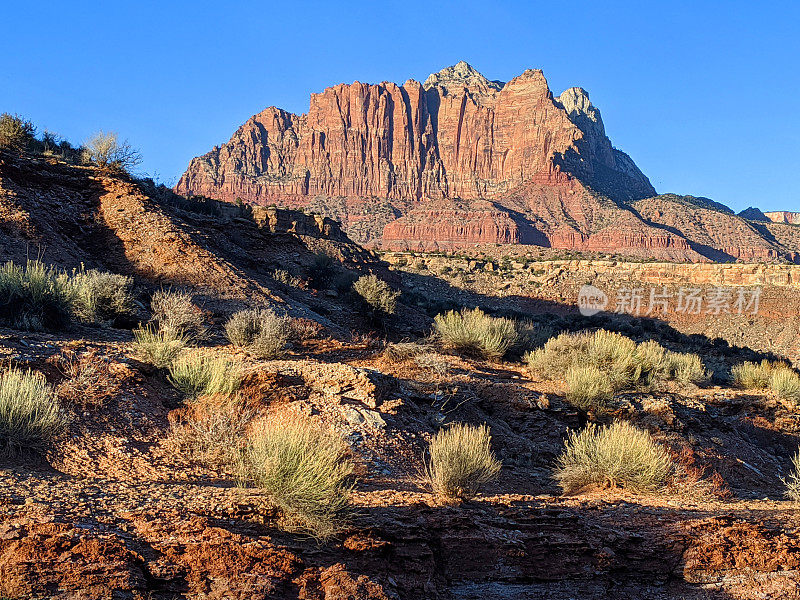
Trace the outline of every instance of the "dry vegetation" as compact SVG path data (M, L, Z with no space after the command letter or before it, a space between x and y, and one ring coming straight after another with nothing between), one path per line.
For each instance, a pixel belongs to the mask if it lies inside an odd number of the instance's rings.
M44 451L51 439L61 431L66 424L66 418L57 400L53 388L48 384L44 375L34 371L25 371L15 368L9 368L0 373L0 454L15 454L21 451Z
M287 317L277 315L273 310L258 308L238 312L232 315L224 327L229 341L236 346L244 347L256 357L264 359L272 359L280 357L284 354L288 342L293 333L292 320Z
M479 308L456 311L450 311L436 316L434 320L434 332L437 339L445 348L450 349L469 355L494 360L500 360L518 340L516 325L511 319L494 317L488 315Z

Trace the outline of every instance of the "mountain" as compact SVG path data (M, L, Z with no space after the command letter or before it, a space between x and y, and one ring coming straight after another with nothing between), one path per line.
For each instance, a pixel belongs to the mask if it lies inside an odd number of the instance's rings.
M614 147L606 135L602 117L584 89L574 86L555 97L541 70L528 70L507 82L489 80L464 61L429 76L424 83L339 84L311 97L308 114L296 115L271 106L251 118L226 143L192 160L175 188L178 193L265 205L272 204L313 210L339 220L350 237L358 242L393 249L445 250L485 243L523 244L681 261L753 258L791 260L797 248L785 248L722 205L703 198L686 197L681 201L657 196L654 188L628 155ZM743 231L743 237L727 238L707 249L707 235L696 239L682 229L679 211L711 210L725 223L724 231ZM654 213L645 219L634 204L649 197L668 204L668 223L661 223Z

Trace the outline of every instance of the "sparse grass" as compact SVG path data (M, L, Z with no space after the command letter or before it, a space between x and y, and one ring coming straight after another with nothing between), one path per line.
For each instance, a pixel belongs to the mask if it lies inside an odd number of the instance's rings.
M795 371L787 367L774 369L770 377L770 389L780 398L796 402L800 402L800 378Z
M228 338L234 345L247 348L250 352L260 358L267 359L278 358L284 354L285 348L292 333L291 319L278 315L271 310L261 308L241 311L233 314L225 326L226 334Z
M143 361L161 369L169 368L177 358L188 343L185 337L174 332L159 329L151 324L133 331L134 338L133 347L134 354Z
M170 365L168 378L172 385L192 399L202 395L230 395L240 387L242 379L241 369L238 363L228 358L210 355L197 350L184 353Z
M459 423L439 431L430 441L429 450L429 458L426 464L426 471L428 480L434 493L445 500L468 499L475 497L483 486L497 477L502 466L491 451L491 438L489 429L486 425L476 426Z
M566 397L569 402L578 408L585 411L591 408L598 410L604 409L613 396L614 389L606 374L594 365L584 366L572 365L565 374L565 381L567 390Z
M73 352L65 352L59 357L57 365L66 378L55 388L57 397L68 403L85 409L100 407L120 391L120 381L109 357L100 355L96 350L90 350L79 356Z
M336 433L299 414L287 413L256 424L250 436L249 442L241 455L240 473L243 480L267 491L273 502L285 512L294 526L325 539L341 529L352 486L353 463L348 457L347 445Z
M353 289L362 299L369 308L376 313L384 315L390 315L394 314L396 310L397 302L400 292L394 290L385 282L372 274L362 276L353 283Z
M0 454L14 454L22 450L43 451L50 440L66 426L66 419L55 396L54 392L42 373L31 371L24 371L14 368L9 368L0 373Z
M59 275L57 270L35 260L29 260L23 267L9 261L0 268L0 319L17 328L37 331L62 329L70 323L73 294L69 281Z
M81 270L75 272L68 278L72 291L72 304L73 312L80 321L92 323L113 323L121 319L131 319L135 312L132 290L133 284L133 278L96 270Z
M388 343L383 351L383 355L394 361L401 361L410 359L422 354L432 351L433 347L429 344L414 342L403 342Z
M255 415L255 411L247 406L238 396L216 395L214 396L202 396L192 403L190 413L184 421L173 426L170 436L172 443L176 445L178 450L211 467L226 469L235 465L246 438L247 427Z
M590 333L564 333L550 340L541 348L527 354L525 360L532 371L551 380L565 379L568 371L574 367L596 367L608 381L613 392L637 386L646 386L658 381L674 380L683 383L701 383L707 379L708 375L699 356L668 351L652 340L638 345L632 340L620 334L601 330Z
M785 488L785 493L786 497L796 502L800 502L800 449L793 455L792 462L792 469L783 481Z
M590 424L580 432L570 432L563 453L559 456L554 476L565 493L574 493L588 487L620 487L636 492L652 492L663 486L674 465L666 451L654 442L649 434L625 422L616 422L608 426L600 427Z
M478 308L470 310L463 308L460 312L452 311L437 315L434 319L434 328L436 337L444 347L469 355L482 357L488 359L501 359L517 340L517 333L515 324L511 319L494 317L488 315Z
M152 320L160 330L175 337L179 336L189 340L201 339L206 335L203 313L192 301L192 297L189 293L166 290L159 290L153 294L151 301Z

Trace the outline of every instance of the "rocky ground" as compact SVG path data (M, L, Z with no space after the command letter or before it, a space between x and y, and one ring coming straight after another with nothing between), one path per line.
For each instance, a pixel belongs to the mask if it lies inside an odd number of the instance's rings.
M800 525L795 504L785 499L783 482L800 441L798 407L769 394L731 388L730 365L775 354L784 346L744 343L766 331L789 331L778 308L794 291L783 285L754 332L732 319L725 326L746 336L739 347L674 323L605 318L579 320L565 301L567 288L586 274L563 272L549 283L527 268L537 287L487 273L471 284L439 268L388 267L316 216L287 212L256 213L212 204L199 206L124 178L45 160L21 160L0 155L0 248L5 259L24 261L30 247L44 252L43 259L62 268L100 268L134 277L141 321L148 320L148 297L160 287L173 286L190 292L211 329L200 343L205 353L234 357L246 369L237 412L226 413L214 397L188 403L160 372L133 353L131 328L76 325L55 334L0 328L0 361L45 373L69 415L69 427L43 453L6 456L0 464L0 598L7 599L372 599L692 598L733 599L797 598L800 585ZM588 418L565 401L562 385L534 377L517 358L494 362L460 357L426 340L433 312L462 304L533 316L543 332L606 325L640 340L656 339L672 350L698 352L714 376L705 387L669 384L617 395L609 414L587 416L600 423L623 419L647 430L672 453L682 475L660 494L643 496L606 488L565 497L551 475L568 430L583 426ZM245 430L249 421L279 411L301 411L337 430L347 442L357 476L348 523L340 534L324 541L293 530L263 492L241 484L224 456L232 437L201 445L195 433L221 419ZM423 458L429 436L451 422L486 423L491 429L492 447L504 468L475 501L442 504L422 482ZM245 306L269 306L293 316L304 331L283 359L259 360L225 342L221 326L230 313ZM381 324L371 319L346 290L354 274L374 272L403 292L396 315ZM417 357L387 353L387 344L407 338L431 345ZM99 378L77 381L74 365L88 365Z

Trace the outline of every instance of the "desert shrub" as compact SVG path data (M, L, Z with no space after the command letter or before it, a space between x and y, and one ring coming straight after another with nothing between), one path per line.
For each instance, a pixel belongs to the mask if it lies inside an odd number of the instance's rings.
M555 335L554 329L550 326L529 320L518 320L516 323L516 330L517 334L516 339L510 348L508 353L516 357L522 357L528 352L540 348L550 339Z
M271 310L258 308L238 312L232 315L225 327L227 337L234 345L246 348L258 357L267 359L276 358L282 355L292 332L291 327L291 319L278 315Z
M240 387L242 379L241 369L239 364L225 357L213 356L197 350L180 355L170 366L168 379L173 386L191 398L196 398L201 395L230 395Z
M80 355L69 351L64 352L57 360L58 369L64 374L65 378L56 388L56 394L58 398L70 404L84 408L95 408L100 407L117 394L121 388L118 373L110 359L99 354L96 350L92 349Z
M364 275L357 279L353 284L353 289L373 312L385 315L391 315L395 313L397 304L397 299L400 294L400 292L394 290L385 282L374 275Z
M24 267L9 261L0 268L0 319L18 328L29 330L56 330L65 327L70 322L73 293L69 281L60 276L57 270L35 260L28 260Z
M301 342L305 340L313 339L319 337L324 328L321 324L314 320L302 318L293 318L288 321L289 339L291 340Z
M285 512L295 526L321 537L327 537L340 529L352 487L353 462L348 458L347 445L336 433L316 423L309 418L295 413L288 413L281 416L274 416L256 425L240 458L240 473L243 480L265 490L275 504Z
M337 272L338 261L322 250L315 253L312 263L309 268L308 273L309 284L315 289L328 289L333 285Z
M708 378L708 374L704 366L702 361L698 355L689 353L683 353L669 352L667 356L670 363L671 371L671 378L681 383L690 383L699 384L705 382Z
M796 502L800 502L800 449L793 455L792 462L792 468L787 477L783 481L785 488L785 493L786 497Z
M475 426L459 423L439 431L430 441L426 471L428 480L435 494L445 499L468 499L476 496L482 486L496 478L501 468L501 464L496 458L491 449L491 437L487 425Z
M133 279L122 275L94 270L79 270L70 275L67 283L72 289L72 308L75 315L81 321L93 323L111 323L132 318L135 313L134 298L132 293Z
M786 366L782 366L774 369L770 377L770 389L780 398L796 402L800 402L800 378L795 371Z
M501 359L517 339L515 323L510 319L488 315L478 308L470 310L463 308L460 312L452 311L437 315L434 319L434 325L435 335L443 346L463 353L490 359Z
M272 276L276 281L290 287L296 288L302 286L303 280L291 274L286 270L282 269L277 269L273 272Z
M127 140L121 141L116 133L99 131L84 143L84 162L92 163L102 168L127 171L138 165L141 161L141 156L137 150L133 149Z
M552 380L563 379L572 366L593 366L598 368L608 379L614 391L638 385L647 385L655 381L676 380L683 383L700 383L708 377L700 357L693 354L684 354L668 351L652 340L638 345L632 340L620 334L600 329L592 333L564 333L547 341L542 348L526 354L525 360L532 371Z
M51 387L42 373L30 371L24 371L14 368L8 368L0 374L0 454L12 454L22 450L42 451L53 436L62 430L67 422Z
M613 396L614 389L606 374L594 365L584 366L572 365L565 374L566 392L566 397L569 402L584 411L592 407L596 410L604 408Z
M188 340L199 339L205 336L206 330L202 311L193 303L191 294L169 290L159 290L153 294L151 300L152 320L158 328L174 337L182 336Z
M773 366L768 360L764 359L761 363L749 362L740 363L732 367L731 371L735 384L746 389L766 389L769 387Z
M147 326L133 331L134 338L133 347L134 354L142 360L160 369L169 368L177 358L188 343L187 338L170 330L162 330L149 323Z
M620 487L639 492L654 491L664 484L672 468L672 462L666 451L656 444L648 433L624 422L616 422L608 426L600 427L590 424L580 432L570 432L564 450L558 459L554 476L565 493L573 493L589 486Z
M36 129L33 123L17 115L12 115L8 113L4 113L0 115L0 148L6 148L18 151L26 150L33 143Z

